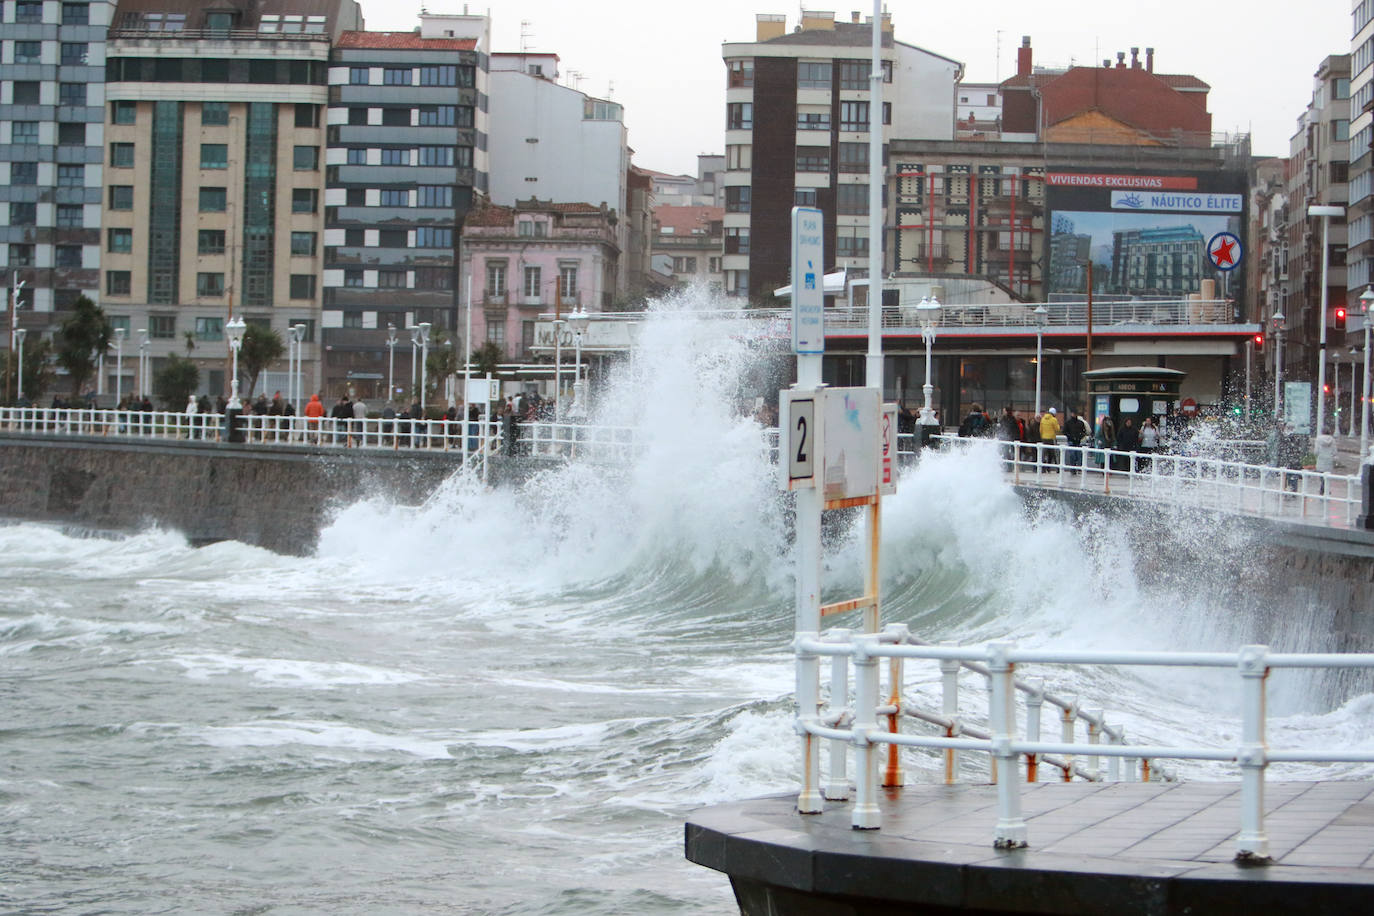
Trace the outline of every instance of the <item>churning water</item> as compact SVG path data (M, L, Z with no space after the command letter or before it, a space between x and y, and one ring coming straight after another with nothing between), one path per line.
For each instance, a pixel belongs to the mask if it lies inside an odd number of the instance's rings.
M755 423L736 410L767 344L694 317L704 295L662 302L640 339L640 355L602 400L604 421L641 426L646 450L631 466L610 469L571 465L546 472L519 489L487 491L456 478L419 509L372 501L341 507L312 558L284 557L232 542L195 549L174 533L152 530L120 539L83 538L28 524L0 528L0 910L30 913L222 913L725 914L735 911L726 879L682 859L682 819L694 806L794 789L797 753L790 726L792 588L786 508ZM932 640L1144 648L1230 648L1256 637L1217 589L1138 580L1120 523L1026 510L1001 480L994 454L932 455L886 504L884 515L885 616ZM1050 688L1107 708L1133 739L1155 743L1235 742L1236 722L1218 676L1054 670ZM1369 747L1374 697L1323 703L1297 682L1275 684L1275 739ZM828 582L835 593L858 593L858 545L841 535L828 544ZM915 696L934 704L938 672L912 669ZM1177 767L1197 779L1225 774L1224 766ZM933 762L912 757L914 778L931 778Z

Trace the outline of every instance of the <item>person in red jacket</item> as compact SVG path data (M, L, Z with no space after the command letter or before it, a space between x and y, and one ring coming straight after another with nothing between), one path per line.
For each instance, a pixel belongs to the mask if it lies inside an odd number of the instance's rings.
M313 433L313 437L318 443L321 418L325 415L325 409L318 393L312 394L303 412L306 418L307 428L309 432Z

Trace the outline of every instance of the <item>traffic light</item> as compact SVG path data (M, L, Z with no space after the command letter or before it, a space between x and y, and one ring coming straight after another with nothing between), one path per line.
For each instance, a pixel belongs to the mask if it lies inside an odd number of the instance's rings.
M1330 395L1331 391L1331 384L1323 384L1323 393L1326 395Z
M1346 328L1347 309L1343 306L1338 306L1335 310L1335 329L1343 332Z
M1265 337L1264 333L1258 333L1253 336L1253 342L1255 350L1258 353L1263 352L1265 343Z

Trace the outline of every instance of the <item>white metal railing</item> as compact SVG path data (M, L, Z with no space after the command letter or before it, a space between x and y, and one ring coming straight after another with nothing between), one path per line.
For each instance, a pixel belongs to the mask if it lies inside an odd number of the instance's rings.
M1020 759L1025 757L1028 782L1037 780L1037 762L1052 762L1068 780L1077 775L1100 780L1099 757L1109 760L1106 780L1123 779L1119 761L1127 760L1125 778L1151 779L1151 761L1163 758L1235 762L1241 773L1240 824L1235 854L1241 859L1268 858L1262 787L1269 762L1374 762L1374 751L1353 751L1346 748L1270 749L1266 737L1266 681L1274 668L1374 669L1374 654L1271 654L1266 646L1248 645L1235 652L1155 652L1092 650L1022 649L1007 641L981 647L932 646L912 639L906 626L893 623L878 633L798 633L795 642L798 685L820 682L820 657L832 658L828 706L798 710L797 729L804 739L830 741L831 774L822 791L831 799L849 798L844 753L852 746L856 759L852 821L856 828L874 829L882 826L878 800L880 746L887 745L890 757L881 784L895 786L904 782L898 758L899 748L935 749L946 754L946 779L953 782L959 770L954 755L961 751L986 753L999 798L993 845L1001 848L1027 846L1029 839L1020 807ZM1084 712L1076 703L1045 692L1043 679L1016 679L1018 668L1027 664L1231 668L1239 676L1241 740L1232 747L1127 745L1122 728L1107 726L1102 710ZM904 694L904 660L908 659L939 662L944 690L942 713L934 714L908 707ZM986 727L978 730L958 717L958 672L961 665L985 675L989 693ZM1040 731L1042 708L1046 702L1059 709L1062 726L1060 741L1043 741ZM934 725L943 735L902 733L898 722L903 718ZM820 775L805 766L801 798L816 790ZM1025 730L1017 730L1016 694L1025 694ZM1088 746L1074 742L1074 721L1088 724ZM879 660L889 662L888 692L880 692ZM1073 758L1086 752L1087 760L1081 769Z
M930 438L942 448L996 447L1014 484L1150 499L1266 518L1299 520L1336 527L1353 527L1363 508L1360 476L1286 468L1195 456L1122 451L1085 446L963 438L939 434Z

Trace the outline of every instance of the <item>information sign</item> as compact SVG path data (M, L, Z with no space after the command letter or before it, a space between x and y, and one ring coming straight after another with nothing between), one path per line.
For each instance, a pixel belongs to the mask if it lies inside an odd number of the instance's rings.
M882 404L880 427L881 432L880 447L880 460L879 477L880 491L882 495L893 495L896 491L895 462L897 451L897 436L898 432L897 419L898 405L890 403Z
M792 253L791 268L792 290L792 345L795 354L820 354L824 352L824 313L823 281L824 265L823 234L823 214L819 209L807 207L793 207L792 212Z
M786 475L783 481L784 488L791 490L813 487L815 483L819 444L822 438L816 407L816 401L821 392L810 390L784 390L780 398L780 438L779 447L786 452Z
M823 497L826 501L873 497L878 493L880 434L880 398L877 388L832 388L824 390L822 455Z

